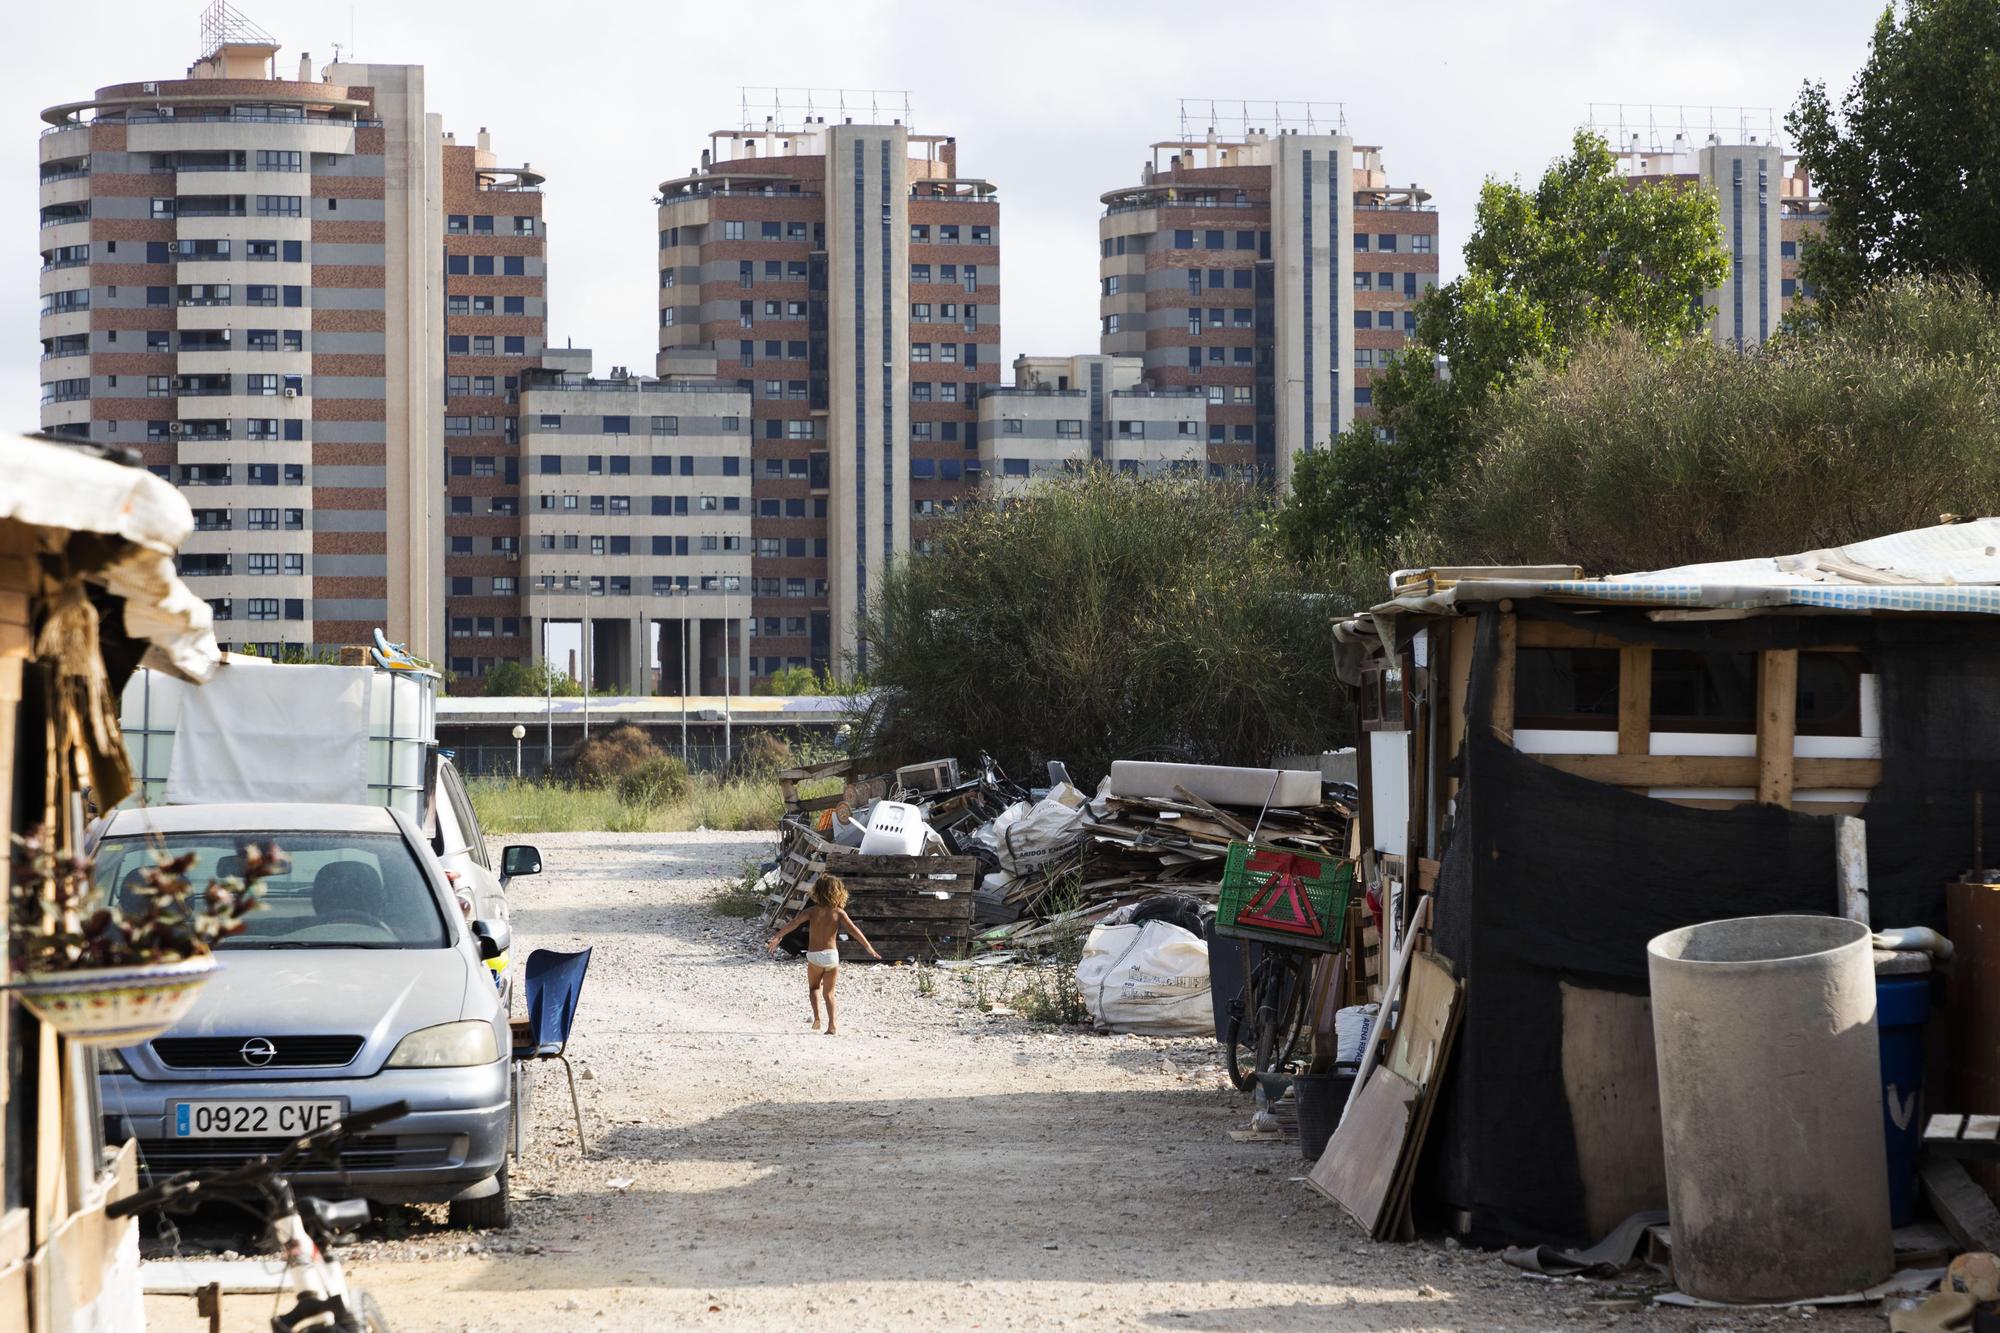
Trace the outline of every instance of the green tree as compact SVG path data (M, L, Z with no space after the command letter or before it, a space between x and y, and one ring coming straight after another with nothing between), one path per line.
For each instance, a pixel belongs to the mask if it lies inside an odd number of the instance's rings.
M1972 273L1988 290L2000 290L2000 8L1990 0L1903 0L1886 8L1877 23L1868 58L1835 114L1824 83L1807 82L1786 122L1799 156L1830 215L1823 235L1807 239L1800 270L1822 301L1834 310L1856 299L1866 284L1893 275Z
M537 659L528 664L510 661L497 662L484 677L485 695L499 697L543 697L551 692L558 697L578 696L582 694L581 684L565 673L552 667L546 661Z
M1403 556L1456 563L1574 563L1600 575L1821 549L1938 522L1941 514L1991 514L2000 497L2000 300L1967 277L1953 280L1898 279L1866 289L1840 317L1811 336L1787 336L1744 355L1699 338L1661 355L1624 330L1585 342L1562 366L1541 368L1500 394L1481 419L1485 435L1474 470L1436 499L1420 550Z
M1197 479L1125 477L1094 468L1077 477L1047 480L1003 504L975 504L930 528L934 554L893 564L863 622L870 649L870 687L856 748L917 759L989 751L1011 774L1030 779L1051 759L1062 759L1080 783L1093 783L1118 758L1158 749L1201 761L1255 763L1286 751L1315 751L1345 734L1348 704L1333 674L1331 628L1339 609L1263 538L1263 514L1251 493Z
M1474 448L1477 414L1489 399L1535 365L1560 365L1571 347L1593 334L1622 327L1655 349L1673 346L1707 322L1696 297L1724 280L1727 266L1714 196L1673 183L1630 184L1601 136L1578 130L1569 155L1553 162L1534 189L1490 179L1482 187L1462 276L1419 301L1417 330L1408 347L1374 381L1375 422L1360 422L1333 443L1324 461L1301 459L1276 527L1283 547L1301 564L1319 557L1333 533L1377 549L1422 508L1424 497L1449 481ZM1378 427L1393 431L1393 442L1379 438Z

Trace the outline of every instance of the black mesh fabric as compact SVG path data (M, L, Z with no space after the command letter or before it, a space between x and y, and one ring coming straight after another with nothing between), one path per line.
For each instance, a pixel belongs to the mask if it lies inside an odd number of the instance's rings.
M1561 983L1629 993L1647 991L1646 943L1661 932L1718 918L1837 910L1832 818L1752 805L1721 811L1686 808L1558 771L1495 739L1490 724L1490 684L1498 614L1488 611L1478 625L1454 827L1441 864L1435 908L1437 945L1467 980L1467 1008L1424 1163L1427 1194L1471 1214L1473 1238L1483 1242L1587 1244L1583 1192L1561 1070ZM1943 925L1943 884L1970 863L1972 791L2000 792L2000 626L1773 616L1675 628L1595 614L1590 629L1674 647L1747 649L1842 642L1865 651L1878 679L1884 770L1867 809L1872 916L1879 925Z

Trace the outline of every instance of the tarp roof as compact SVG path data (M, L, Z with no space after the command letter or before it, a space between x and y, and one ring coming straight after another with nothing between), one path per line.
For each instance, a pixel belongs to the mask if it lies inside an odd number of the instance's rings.
M125 633L150 645L143 663L196 682L206 679L219 657L209 606L179 579L172 558L194 526L187 500L170 484L142 469L112 462L78 447L26 436L0 435L0 521L11 520L51 531L93 533L121 539L124 548L89 577L125 601Z
M1579 603L1699 610L1747 610L1788 607L1865 613L1892 612L2000 615L2000 518L1984 518L1892 534L1851 545L1784 556L1721 562L1599 578L1547 577L1548 570L1493 568L1428 579L1419 574L1402 585L1411 590L1338 627L1341 638L1365 637L1372 631L1367 622L1410 614L1448 615L1505 599L1549 598Z

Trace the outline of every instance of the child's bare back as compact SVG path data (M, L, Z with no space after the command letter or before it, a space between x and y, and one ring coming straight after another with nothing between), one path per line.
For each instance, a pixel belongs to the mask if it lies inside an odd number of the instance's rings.
M815 883L811 902L772 936L766 947L774 953L783 938L803 924L808 934L806 955L808 988L814 1029L820 1027L820 1007L823 998L826 1008L826 1035L836 1035L835 985L839 966L839 939L843 933L858 941L871 957L880 959L880 955L843 909L849 893L837 877L827 876Z

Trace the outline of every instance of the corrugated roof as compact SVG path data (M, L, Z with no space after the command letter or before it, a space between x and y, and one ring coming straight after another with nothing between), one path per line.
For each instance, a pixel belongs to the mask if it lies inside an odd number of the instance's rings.
M1463 571L1455 582L1390 600L1348 624L1355 633L1361 620L1410 614L1441 615L1506 599L1552 598L1586 603L1684 609L1748 609L1794 607L1857 612L1898 612L2000 615L2000 518L1983 518L1889 535L1849 545L1791 555L1702 564L1594 579L1541 577L1539 569Z

